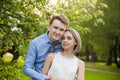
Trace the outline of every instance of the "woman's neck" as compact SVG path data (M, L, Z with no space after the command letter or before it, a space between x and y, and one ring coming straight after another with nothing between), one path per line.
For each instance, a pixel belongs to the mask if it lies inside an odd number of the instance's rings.
M65 57L71 59L75 56L74 55L73 51L69 50L70 51L64 51L61 53L63 57Z

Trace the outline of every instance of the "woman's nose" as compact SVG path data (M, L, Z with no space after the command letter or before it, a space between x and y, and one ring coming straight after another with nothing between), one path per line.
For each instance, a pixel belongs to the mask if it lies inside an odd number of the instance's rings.
M67 40L67 38L63 38L65 39L62 41L66 42Z

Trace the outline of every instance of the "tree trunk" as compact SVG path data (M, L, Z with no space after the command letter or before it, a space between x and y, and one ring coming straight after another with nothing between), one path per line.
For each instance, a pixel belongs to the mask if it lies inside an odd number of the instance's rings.
M88 50L86 50L86 61L91 61L89 59L90 51Z
M109 51L107 60L106 64L107 66L111 66L112 64L112 55L113 57L112 50L113 52L112 47L113 46L111 46Z
M117 39L119 39L117 35L115 38L115 44L113 48L114 58L116 64L119 69L120 67L120 61L119 52L117 50L119 49L117 47L119 46L118 42L119 40Z
M93 46L89 43L87 44L86 45L86 61L90 61L90 56L92 49L93 51Z

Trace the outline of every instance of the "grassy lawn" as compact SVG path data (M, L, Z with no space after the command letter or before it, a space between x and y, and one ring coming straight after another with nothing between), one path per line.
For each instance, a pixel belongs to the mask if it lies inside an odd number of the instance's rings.
M113 74L100 72L94 71L90 71L86 70L85 73L85 80L120 80L120 74Z
M110 66L106 66L106 63L102 62L93 63L91 62L85 62L85 67L88 68L92 68L106 71L110 71L120 73L120 68L117 68L115 63L114 63Z
M86 70L85 73L85 80L120 80L120 73L120 69L118 69L114 63L110 66L106 66L106 63L96 62L98 63L86 62L85 61L86 68L91 68L100 70L102 71L96 71L92 70L94 71L88 70ZM114 72L119 73L119 74L113 74L108 72ZM105 72L100 72L103 71L107 71L107 73Z

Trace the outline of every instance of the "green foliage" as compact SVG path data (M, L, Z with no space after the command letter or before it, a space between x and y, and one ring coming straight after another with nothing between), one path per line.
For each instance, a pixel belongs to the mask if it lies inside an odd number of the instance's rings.
M1 7L0 8L0 15L1 13L0 20L0 54L3 53L4 53L10 50L14 50L13 51L13 53L18 52L19 52L20 55L24 55L26 53L28 45L31 39L46 32L47 27L46 26L47 22L48 23L47 19L48 20L50 12L48 12L45 8L48 3L49 2L45 0L40 1L30 0L31 1L21 0L22 1L18 0L4 0L0 2ZM14 49L13 49L13 45L16 48Z
M17 62L11 63L4 63L2 60L2 58L0 58L0 79L3 80L21 80L21 79L23 75L23 69L22 71L23 64L21 64L20 60L19 62L19 66ZM22 59L21 58L21 60L22 60Z
M103 17L105 25L99 25L99 27L96 27L92 28L92 32L91 33L86 35L85 40L85 42L87 38L88 40L87 42L91 43L94 47L94 49L99 57L101 58L99 59L106 59L110 50L111 45L113 47L115 44L115 37L120 37L120 24L119 26L120 19L120 15L118 13L120 12L119 8L120 2L119 0L113 0L115 1L109 0L103 0L103 3L107 4L107 6L103 4L100 4L104 6L104 8L102 8L104 12L104 16ZM119 45L120 39L118 39L118 44L116 45Z
M25 56L25 54L27 51L28 45L32 38L33 39L35 37L44 33L47 31L48 20L50 19L51 14L56 13L60 13L64 14L69 18L70 22L70 27L72 27L79 31L84 42L84 35L89 33L92 32L92 28L94 27L98 27L100 23L101 24L104 24L103 19L102 21L103 13L102 9L105 8L106 5L105 4L98 1L90 0L75 0L77 1L70 0L63 2L65 1L58 0L58 1L55 6L49 3L49 0L42 0L38 1L34 0L11 0L13 1L8 0L4 0L0 2L1 5L0 10L1 17L0 15L0 54L3 53L3 54L8 51L11 50L15 53L18 52L20 56L21 55ZM15 47L15 49L12 48Z
M12 61L13 57L13 55L9 53L5 53L7 54L4 54L2 60L3 58L3 62L7 63Z
M80 0L72 1L74 0L65 1L61 1L59 0L55 6L53 6L53 8L54 12L63 13L68 16L68 17L70 20L70 27L72 27L76 29L81 32L82 31L84 30L80 29L81 27L84 28L90 28L90 29L94 27L98 27L100 23L101 24L104 24L104 22L102 18L104 14L103 10L101 9L104 8L105 8L105 4L100 2L96 0L97 1L89 0ZM87 29L85 32L86 34Z

